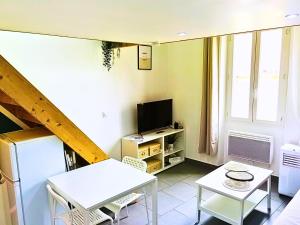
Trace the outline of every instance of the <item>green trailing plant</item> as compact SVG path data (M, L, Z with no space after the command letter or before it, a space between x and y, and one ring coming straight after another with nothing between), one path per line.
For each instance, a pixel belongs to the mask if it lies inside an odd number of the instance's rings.
M115 61L115 56L114 49L118 48L117 49L117 57L120 58L120 49L121 43L105 41L102 41L102 47L101 45L103 57L103 66L107 68L108 72L110 70Z
M107 68L108 72L111 69L112 65L112 54L113 50L112 47L112 43L110 42L103 41L102 44L103 63L103 66Z

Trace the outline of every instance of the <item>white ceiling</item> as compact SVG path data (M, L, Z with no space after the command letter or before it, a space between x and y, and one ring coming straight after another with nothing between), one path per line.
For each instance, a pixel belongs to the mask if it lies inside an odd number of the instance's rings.
M300 0L38 0L0 0L0 29L7 30L75 37L104 40L139 43L158 42L168 42L186 39L189 39L261 29L295 25L300 25L300 17L289 19L285 18L285 15L291 13L300 13ZM179 32L186 32L188 35L181 37L176 34Z

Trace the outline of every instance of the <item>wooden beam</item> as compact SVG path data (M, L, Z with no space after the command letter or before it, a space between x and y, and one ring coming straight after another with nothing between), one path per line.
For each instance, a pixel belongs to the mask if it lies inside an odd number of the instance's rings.
M139 44L133 43L131 43L117 42L105 41L101 41L103 42L110 43L112 44L111 48L113 49L122 48L136 46L140 45Z
M44 127L46 129L40 122L38 123L33 122L26 120L24 120L20 119L25 123L31 128L40 127Z
M119 43L119 46L115 47L112 48L122 48L136 46L139 44L129 43Z
M82 157L90 163L95 163L108 158L107 154L104 152L71 121L36 88L28 81L11 65L0 54L0 90L14 100L19 105L28 112L42 124L61 139L64 142L68 145Z
M4 92L0 91L0 103L2 103L14 105L18 105L15 101L5 94Z
M21 107L17 105L13 105L2 103L0 103L1 106L14 115L18 118L22 120L23 120L35 123L36 124L42 124L39 121L26 111Z
M23 129L29 129L30 127L21 120L14 115L3 107L3 106L0 105L0 112L4 115L9 119L15 123L16 124Z

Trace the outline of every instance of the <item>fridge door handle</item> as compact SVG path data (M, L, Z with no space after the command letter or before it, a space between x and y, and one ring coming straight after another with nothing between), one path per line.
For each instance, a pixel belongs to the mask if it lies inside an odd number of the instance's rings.
M3 177L1 170L0 172L0 185L3 184L4 184L5 180L4 175Z
M0 179L2 175L2 178L0 181L1 182L1 180L4 180L3 182L5 182L5 180L9 182L12 183L18 182L21 180L13 180L8 177L4 172L1 172L0 175L1 173Z

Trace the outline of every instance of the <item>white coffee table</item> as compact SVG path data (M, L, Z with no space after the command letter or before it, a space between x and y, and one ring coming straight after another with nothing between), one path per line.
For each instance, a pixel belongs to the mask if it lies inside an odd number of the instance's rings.
M196 181L198 188L197 211L198 209L198 220L195 224L199 224L200 220L201 211L205 212L230 224L237 225L242 225L244 220L256 207L263 199L267 197L267 202L268 214L271 209L271 175L273 171L254 166L244 165L248 167L248 171L254 175L254 180L250 182L250 188L246 191L236 191L225 187L223 183L226 178L224 174L228 171L224 168L229 164L225 164L217 169ZM205 201L203 201L201 197L202 189L206 189L215 193L214 195ZM267 191L265 191L258 189L264 182L267 182ZM230 163L235 163L231 161Z

